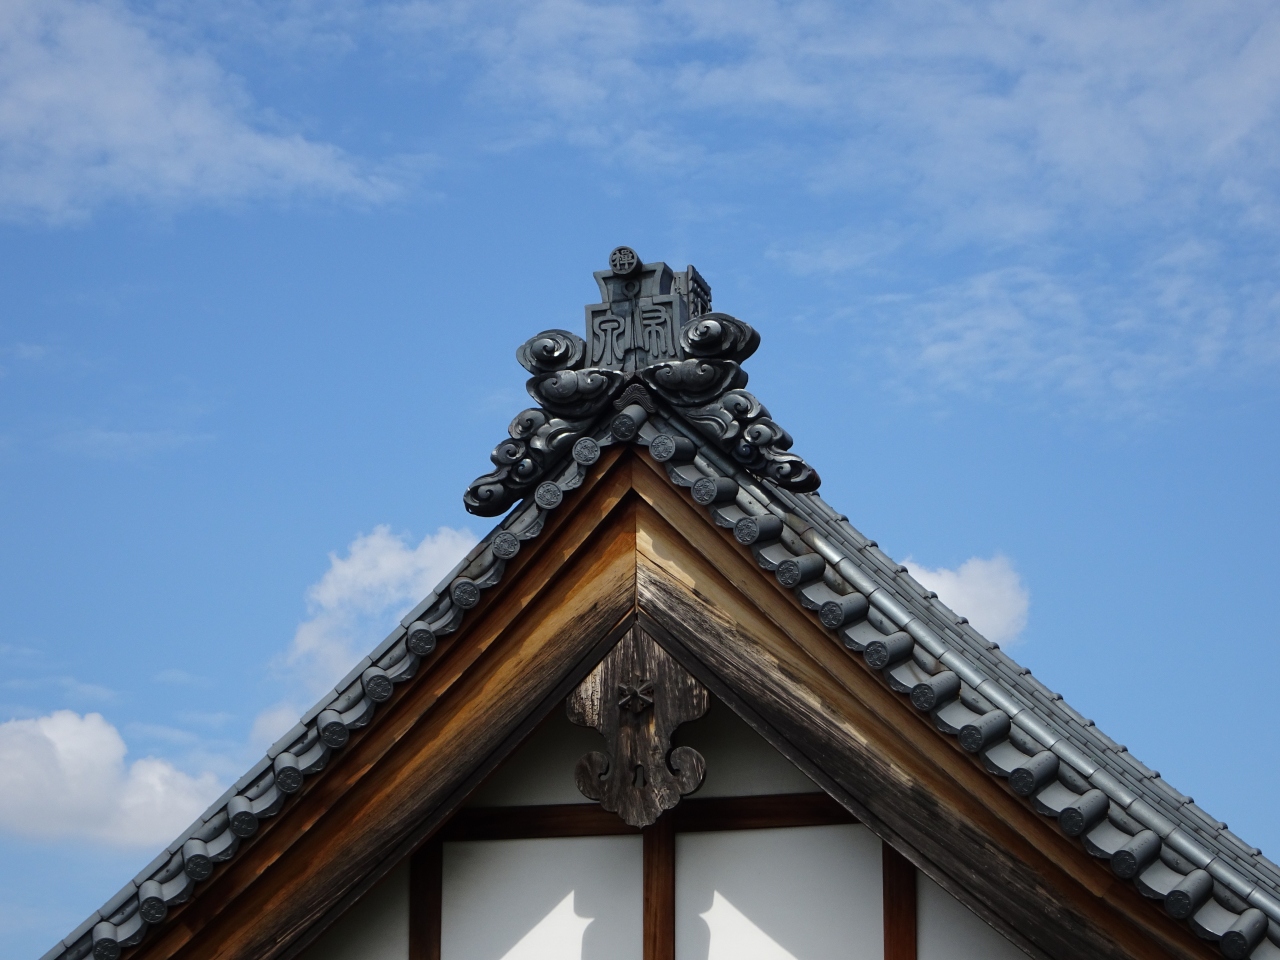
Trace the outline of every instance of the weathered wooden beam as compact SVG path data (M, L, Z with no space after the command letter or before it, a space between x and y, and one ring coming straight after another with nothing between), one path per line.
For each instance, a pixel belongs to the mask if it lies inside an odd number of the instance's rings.
M917 872L915 866L888 844L882 844L882 881L884 960L917 960Z
M674 820L667 814L643 830L643 960L675 960L675 920L676 898L675 843Z
M422 847L411 857L410 868L409 960L441 960L442 899L443 883L443 857L442 844L434 839Z
M640 829L629 825L615 814L593 803L474 808L463 808L443 827L438 836L446 841L492 840L621 835L638 835Z
M673 818L675 832L684 833L816 826L858 822L846 809L825 793L807 793L734 797L687 799L668 815Z
M844 807L825 793L804 793L731 797L687 798L677 807L663 815L676 833L746 830L827 825L858 822ZM641 830L627 824L614 814L593 803L494 807L467 807L457 812L435 837L441 841L522 839L640 834Z

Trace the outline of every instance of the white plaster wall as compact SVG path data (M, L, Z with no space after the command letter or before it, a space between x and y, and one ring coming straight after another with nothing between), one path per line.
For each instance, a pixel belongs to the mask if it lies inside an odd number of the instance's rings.
M407 861L397 867L380 883L363 896L315 942L302 953L301 960L407 960L409 951L409 874Z
M642 960L642 839L637 836L452 842L444 845L441 945L442 960Z
M677 728L674 739L675 745L691 745L707 759L704 783L696 795L700 797L819 792L819 788L804 774L738 717L728 706L714 698L706 716Z
M588 752L604 750L604 739L594 730L572 724L568 719L563 708L557 708L472 796L468 803L475 806L500 806L581 803L589 802L577 789L574 778L574 768L579 758Z
M917 871L917 960L1026 960L1026 954L925 875Z
M678 729L674 743L692 745L706 757L706 777L696 796L727 796L817 792L819 788L722 703L714 700L706 716ZM572 724L558 708L472 796L468 804L478 806L499 806L588 802L577 790L574 780L574 767L581 756L591 751L604 749L604 741L595 731Z
M883 960L881 843L870 831L859 825L828 826L676 835L676 959L684 960Z

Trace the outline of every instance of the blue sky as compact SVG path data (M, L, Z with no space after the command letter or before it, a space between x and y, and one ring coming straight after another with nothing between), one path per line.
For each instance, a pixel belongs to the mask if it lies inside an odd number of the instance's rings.
M0 6L0 770L0 957L37 957L108 897L235 776L487 528L462 510L461 495L526 399L514 347L547 326L578 330L609 249L621 243L708 277L718 306L762 331L750 384L824 477L824 496L1116 739L1273 858L1280 859L1278 746L1270 678L1280 674L1275 625L1280 344L1280 12L1271 3L1039 3L525 2L4 2Z

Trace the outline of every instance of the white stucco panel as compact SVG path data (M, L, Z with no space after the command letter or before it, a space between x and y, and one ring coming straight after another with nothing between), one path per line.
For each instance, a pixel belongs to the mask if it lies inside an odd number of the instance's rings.
M442 960L642 960L642 842L640 836L622 836L446 843L444 847L441 944Z
M706 759L706 778L696 797L818 792L818 787L725 705L714 700L707 715L678 729L674 744L694 746ZM591 751L604 749L604 741L595 731L571 724L561 708L556 710L470 798L470 806L502 806L577 803L589 802L576 788L573 771L580 757Z
M917 873L917 960L1026 960L1026 954L922 873Z
M381 882L367 893L349 909L301 955L301 960L407 960L409 952L409 872L407 861L398 866Z
M829 826L677 835L676 856L676 960L883 960L881 842L860 825Z

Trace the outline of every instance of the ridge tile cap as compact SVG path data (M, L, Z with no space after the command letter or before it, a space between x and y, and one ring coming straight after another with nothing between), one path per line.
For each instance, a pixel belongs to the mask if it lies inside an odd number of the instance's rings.
M1213 854L1202 846L1196 837L1181 826L1177 826L1168 836L1163 839L1173 850L1202 870L1213 860Z
M177 853L190 838L202 829L205 825L218 811L216 802L206 812L209 816L202 815L182 832L166 849L170 855Z
M133 881L129 881L118 891L97 911L102 917L107 918L113 915L132 897L137 894L137 887Z
M334 699L342 694L355 683L359 682L364 671L374 663L370 656L364 656L356 664L333 688Z
M236 794L237 790L236 786L232 785L225 790L215 801L209 805L201 816L200 821L201 825L208 822L222 810L230 799Z
M308 728L301 722L295 723L293 727L277 740L267 751L267 758L272 760L300 738L305 735Z
M339 695L338 691L331 689L326 693L310 708L303 714L299 721L302 725L307 725L329 706Z
M439 597L439 593L432 591L400 620L400 625L402 629L407 629L410 624L419 619L426 613ZM461 569L461 566L455 569L455 577L457 571ZM450 580L454 579L451 575Z
M91 915L74 929L63 941L65 949L71 949L81 939L92 930L95 925L104 918L100 911L94 911Z
M248 787L264 773L271 765L273 759L263 756L241 778L237 780L228 793L238 793ZM231 799L228 795L227 800Z
M376 648L368 655L367 659L371 662L375 662L388 652L398 641L406 635L407 627L398 624Z
M135 875L133 882L136 886L139 886L168 863L173 855L166 849L160 852L151 862Z

